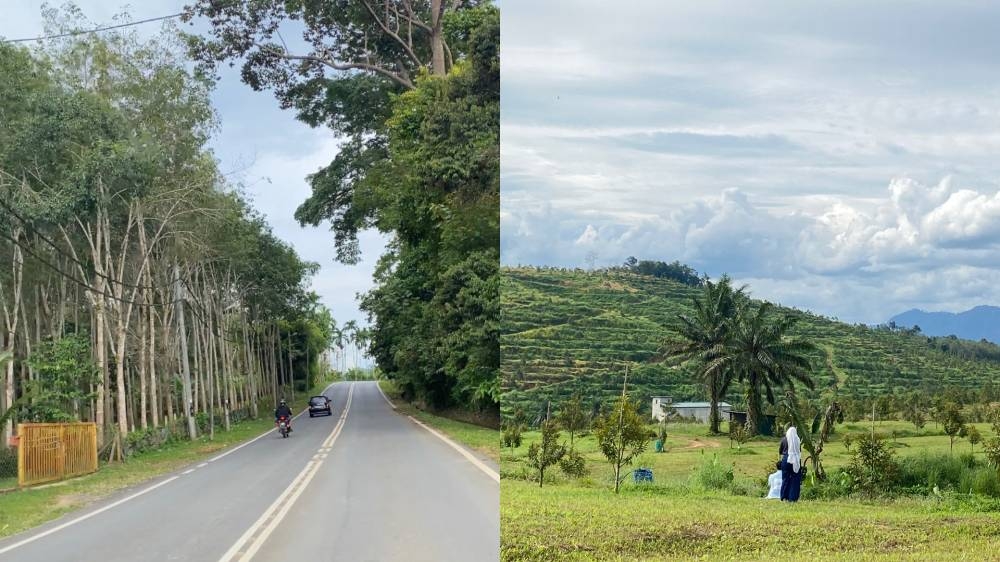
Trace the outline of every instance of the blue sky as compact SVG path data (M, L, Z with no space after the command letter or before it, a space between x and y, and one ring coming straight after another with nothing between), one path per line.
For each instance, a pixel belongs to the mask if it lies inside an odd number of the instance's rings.
M243 183L256 208L265 214L276 235L294 246L301 258L319 263L321 268L311 285L341 324L353 319L364 325L368 322L357 306L355 295L370 289L372 271L384 245L384 238L376 232L363 233L361 239L363 258L358 266L336 264L332 235L324 228L301 228L293 217L295 208L311 194L304 177L332 161L337 151L338 142L328 130L311 128L295 120L293 113L281 110L270 92L255 92L239 80L238 69L223 67L213 98L220 122L220 129L210 143L224 172L237 172L232 176ZM0 0L0 35L9 38L32 37L42 35L41 0ZM180 12L185 2L181 0L145 0L133 4L128 10L134 21ZM90 20L100 25L111 23L114 16L122 11L123 3L95 0L78 0L77 4ZM160 31L160 23L148 23L134 27L141 36L152 36Z
M584 266L587 254L596 253L599 265L619 264L628 256L684 262L715 277L726 272L749 285L754 295L854 322L878 323L909 308L958 311L980 304L1000 304L1000 45L1000 5L978 2L738 2L550 0L543 3L505 0L502 13L501 250L504 264Z

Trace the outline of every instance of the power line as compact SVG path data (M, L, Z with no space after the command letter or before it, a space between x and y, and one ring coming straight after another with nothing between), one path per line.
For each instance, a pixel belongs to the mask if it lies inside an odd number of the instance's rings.
M27 38L11 39L0 40L0 43L17 43L37 41L82 35L103 31L127 27L179 17L185 14L185 12L178 13L119 24L101 27L88 30L80 30L76 31L50 35Z

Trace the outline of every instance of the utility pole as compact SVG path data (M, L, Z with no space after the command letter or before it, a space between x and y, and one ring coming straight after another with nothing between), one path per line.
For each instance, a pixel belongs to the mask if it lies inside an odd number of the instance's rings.
M184 291L180 279L180 271L176 261L174 265L175 289L175 309L178 319L179 339L181 351L183 391L183 397L189 435L190 439L194 440L197 436L197 430L192 410L193 403L191 377L188 354L186 329L184 311Z

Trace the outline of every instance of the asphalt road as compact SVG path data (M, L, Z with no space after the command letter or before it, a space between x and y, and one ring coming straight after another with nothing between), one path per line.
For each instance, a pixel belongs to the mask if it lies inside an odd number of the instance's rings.
M391 409L373 382L337 383L325 391L333 400L333 417L297 417L291 437L282 440L274 431L249 444L112 497L23 534L0 541L0 562L36 560L78 562L301 560L352 561L487 561L499 559L499 486L493 477L445 442Z

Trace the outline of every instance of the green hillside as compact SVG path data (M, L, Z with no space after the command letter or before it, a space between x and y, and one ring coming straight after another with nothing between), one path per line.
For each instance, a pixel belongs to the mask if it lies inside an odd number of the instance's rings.
M705 400L704 392L682 368L669 368L656 361L656 352L670 335L678 314L686 311L700 289L677 282L615 270L594 272L527 268L503 268L501 291L501 344L504 412L509 412L520 405L530 417L541 411L550 399L554 404L579 391L590 402L604 401L620 393L625 363L630 363L630 389L648 411L650 395L670 395L676 400ZM807 337L820 348L813 358L814 396L823 393L858 399L900 395L916 390L931 394L948 393L960 400L988 393L995 399L994 387L1000 380L1000 346L945 338L929 338L918 333L846 324L796 309L779 309L798 318L794 334ZM740 404L741 388L733 386L728 401Z

